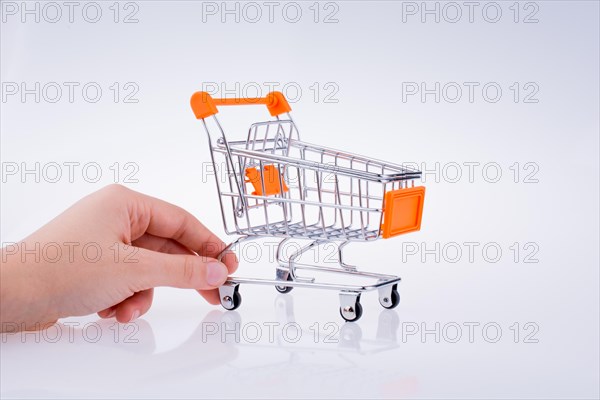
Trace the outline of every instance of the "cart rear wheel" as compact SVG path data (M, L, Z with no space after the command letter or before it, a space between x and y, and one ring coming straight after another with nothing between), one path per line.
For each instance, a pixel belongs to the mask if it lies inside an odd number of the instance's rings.
M358 301L352 306L340 307L340 314L344 320L348 322L352 322L356 321L361 318L363 310L361 305Z
M380 303L384 308L388 309L392 309L399 305L400 301L400 297L399 293L397 289L397 285L394 285L391 291L389 296L381 297L379 298Z

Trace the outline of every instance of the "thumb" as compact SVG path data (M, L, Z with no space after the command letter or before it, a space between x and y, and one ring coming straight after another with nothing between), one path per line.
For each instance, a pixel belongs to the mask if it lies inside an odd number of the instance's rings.
M136 275L135 280L145 286L143 289L148 289L153 287L164 286L205 290L217 288L223 284L226 280L228 275L228 270L225 265L215 259L197 255L177 254L168 254L144 249L140 248L138 252L139 268L131 268L136 271Z

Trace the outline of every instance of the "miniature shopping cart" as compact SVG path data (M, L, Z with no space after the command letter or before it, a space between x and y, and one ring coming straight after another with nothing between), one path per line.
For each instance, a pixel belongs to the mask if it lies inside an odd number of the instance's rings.
M286 293L296 287L327 289L339 291L341 307L340 314L347 321L356 321L363 315L360 300L362 292L378 290L380 304L386 308L395 308L401 300L397 288L400 277L361 271L343 261L342 250L349 242L363 242L391 237L420 229L425 190L423 186L415 186L414 181L420 178L421 172L407 167L301 141L298 130L290 114L291 108L281 92L273 92L262 98L215 99L205 92L195 92L190 101L196 118L201 120L207 134L215 175L224 226L227 234L241 235L238 239L228 246L226 251L248 240L270 237L280 240L276 253L276 273L274 279L230 277L219 290L221 305L228 310L236 309L241 303L239 284L273 285L280 293ZM217 117L217 106L244 105L265 104L273 119L252 124L245 139L233 141L228 139ZM336 245L337 260L334 266L300 262L302 255L321 246ZM327 282L298 274L298 270L312 270L313 274L326 273L337 278ZM288 240L307 241L292 254L284 255L282 249ZM349 278L360 281L357 285L346 282Z

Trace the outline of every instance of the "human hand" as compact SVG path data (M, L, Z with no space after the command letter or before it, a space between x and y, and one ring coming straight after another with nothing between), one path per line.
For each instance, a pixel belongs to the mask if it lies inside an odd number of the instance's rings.
M228 275L236 270L238 263L233 252L227 252L220 263L215 259L227 246L193 216L181 208L155 198L138 193L119 185L110 185L84 198L21 242L9 245L2 249L2 266L0 270L0 320L4 331L6 323L16 324L22 329L39 329L52 324L60 318L85 315L96 312L103 318L115 317L120 322L129 322L147 312L152 303L153 288L161 286L196 289L212 304L219 304L218 287L224 283Z

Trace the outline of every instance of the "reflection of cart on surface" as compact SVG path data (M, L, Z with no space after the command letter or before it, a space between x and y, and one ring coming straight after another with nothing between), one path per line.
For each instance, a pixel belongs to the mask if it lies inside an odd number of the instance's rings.
M371 241L382 237L387 238L420 229L425 190L423 186L414 186L414 180L421 177L420 171L342 151L300 141L298 130L289 113L291 109L281 92L273 92L262 98L240 99L213 99L207 92L196 92L191 99L191 106L197 118L201 120L208 136L211 155L215 170L224 164L227 182L223 183L216 179L224 226L227 233L241 235L229 248L243 241L264 237L282 238L277 253L276 279L264 279L231 277L220 289L221 305L230 310L237 308L241 301L238 286L242 283L273 285L279 292L286 293L296 286L336 290L340 292L340 313L346 321L357 321L363 312L360 303L361 292L378 290L380 304L387 309L397 306L400 299L397 287L400 277L359 271L356 267L345 264L342 259L342 248L351 241ZM251 124L246 140L232 141L228 140L216 116L218 106L264 104L275 119ZM327 243L335 243L338 247L339 265L334 267L302 264L297 261L304 252ZM299 268L364 279L372 282L352 285L338 281L317 282L315 278L297 275ZM311 242L284 261L280 250L283 243L290 239L307 239ZM218 136L210 136L214 130Z

